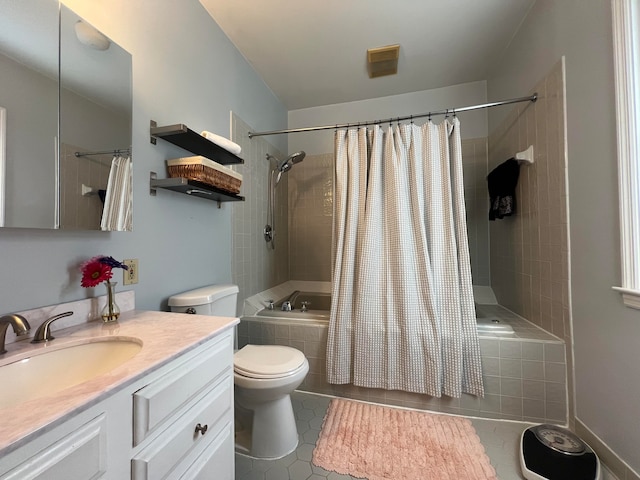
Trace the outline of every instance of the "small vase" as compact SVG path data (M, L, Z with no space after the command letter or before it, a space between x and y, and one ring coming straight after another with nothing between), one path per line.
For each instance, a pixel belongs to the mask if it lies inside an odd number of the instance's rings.
M112 282L108 281L104 283L107 289L107 297L105 306L102 310L101 315L103 322L106 323L114 322L118 320L120 314L120 310L118 306L115 301L115 288L118 282Z

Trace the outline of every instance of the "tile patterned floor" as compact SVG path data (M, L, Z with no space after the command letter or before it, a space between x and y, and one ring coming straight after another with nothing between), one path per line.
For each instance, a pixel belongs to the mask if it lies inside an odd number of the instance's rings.
M254 459L236 453L236 480L344 480L357 478L327 471L311 463L312 454L321 429L323 419L331 397L311 393L296 391L291 397L296 417L300 441L296 451L281 459L271 461ZM522 422L502 421L483 419L472 419L473 424L500 480L519 480L524 479L520 472L518 457L519 438L523 430L532 424ZM607 472L603 472L602 480L616 480Z

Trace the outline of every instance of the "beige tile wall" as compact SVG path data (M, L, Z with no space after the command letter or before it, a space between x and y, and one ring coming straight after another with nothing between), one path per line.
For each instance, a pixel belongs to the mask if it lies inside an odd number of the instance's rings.
M535 103L518 104L489 137L489 164L491 169L533 144L535 155L535 164L521 167L516 195L518 212L511 217L490 222L491 283L499 303L564 340L569 350L572 344L570 310L568 261L567 170L565 133L564 68L563 61L559 61L548 75L533 88L540 95ZM567 355L569 372L572 372L571 355ZM569 392L572 393L572 379L569 375ZM570 419L574 419L570 400Z
M60 159L60 224L63 229L99 229L104 205L97 194L82 196L82 184L95 190L101 189L106 190L113 155L96 155L84 157L76 157L75 152L86 152L87 150L73 145L61 144Z
M333 173L334 167L333 154L308 155L302 163L297 164L289 173L289 226L290 280L331 281L331 261L333 206Z
M471 266L474 285L490 286L489 240L488 211L489 206L486 176L488 172L487 138L462 139L463 169L468 238Z
M275 161L269 161L265 158L268 153L282 159L282 154L263 137L248 138L247 132L254 130L233 113L232 118L232 140L241 146L244 163L232 167L244 176L240 194L245 196L245 201L228 203L232 209L232 281L239 286L238 305L239 313L245 298L289 280L288 204L287 200L288 180L285 176L278 185L277 190L276 235L275 250L264 240L263 231L267 218L268 186L270 168L275 168Z
M333 175L334 163L333 154L307 156L302 163L297 164L289 173L289 230L290 278L294 280L331 281L331 253L333 210ZM489 261L488 204L486 178L487 172L487 138L465 139L462 143L469 242L474 285L490 285Z

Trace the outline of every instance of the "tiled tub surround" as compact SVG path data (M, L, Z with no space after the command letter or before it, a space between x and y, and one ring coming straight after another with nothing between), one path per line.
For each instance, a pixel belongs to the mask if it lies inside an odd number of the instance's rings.
M308 155L304 160L288 173L288 225L289 239L288 262L290 274L288 278L298 280L331 281L331 252L332 238L334 153L326 153L317 155ZM486 178L488 171L487 138L462 139L462 147L467 226L471 266L475 285L490 285L489 252L489 229L487 214L489 205Z
M514 216L490 223L490 239L491 283L499 303L562 339L571 351L572 339L569 270L569 221L566 134L566 76L564 59L560 59L532 90L539 94L536 103L515 106L510 113L488 136L490 169L532 144L536 155L534 164L521 168L516 192L517 210ZM569 405L569 423L573 428L573 377L568 377ZM569 355L567 372L573 372L572 359Z
M275 250L264 241L263 231L267 218L267 209L269 190L268 186L270 170L275 167L275 161L268 161L265 156L269 154L282 159L286 156L279 151L263 137L248 138L248 132L256 130L232 113L232 140L240 145L245 163L234 165L233 169L243 175L243 185L241 191L246 197L245 202L231 202L232 232L232 273L233 283L239 286L238 301L286 281L290 278L289 231L288 191L289 177L299 166L283 176L276 190L277 206L275 213L276 231ZM242 306L239 302L238 309Z
M99 320L86 323L87 312L94 311L95 298L22 312L31 325L31 337L39 324L52 314L72 310L77 313L51 325L56 339L46 344L31 344L27 339L7 344L7 353L0 357L0 366L41 352L87 342L97 341L107 337L115 338L122 337L135 338L142 342L142 348L134 357L111 371L90 380L55 393L0 410L0 457L5 455L59 425L112 394L126 387L143 376L156 370L182 354L197 347L237 323L237 319L194 315L189 317L189 329L184 329L184 314L175 313L136 311L131 309L122 313L119 321L111 324L104 324ZM133 306L133 292L124 292L116 298L123 309ZM81 324L69 327L69 323L74 321Z
M330 282L322 281L312 281L290 280L254 295L246 299L243 304L242 312L242 316L250 317L256 315L259 311L264 309L268 305L270 301L277 301L286 297L296 290L310 292L331 293L331 286Z
M267 300L283 298L294 290L311 291L322 291L323 282L301 282L291 281L254 297L245 302L244 313L238 328L238 340L240 348L246 344L275 344L292 346L304 352L310 363L310 372L299 389L307 391L394 405L488 418L567 424L567 402L565 346L562 341L519 316L498 305L477 305L479 316L494 316L513 327L514 334L484 333L480 336L480 341L485 387L485 398L479 398L465 394L459 399L447 397L435 398L413 393L362 388L351 385L331 385L326 382L326 345L328 326L326 322L315 320L300 321L256 316L257 311L261 309Z

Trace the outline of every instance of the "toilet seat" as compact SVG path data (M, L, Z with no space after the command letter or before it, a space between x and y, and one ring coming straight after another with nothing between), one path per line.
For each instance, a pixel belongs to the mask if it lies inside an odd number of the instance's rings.
M304 366L306 358L302 352L296 349L291 347L272 345L247 345L234 354L234 369L235 373L249 378L264 379L278 378L290 376L296 373Z

